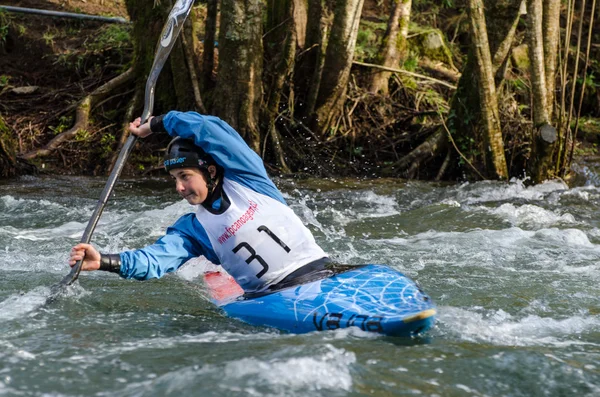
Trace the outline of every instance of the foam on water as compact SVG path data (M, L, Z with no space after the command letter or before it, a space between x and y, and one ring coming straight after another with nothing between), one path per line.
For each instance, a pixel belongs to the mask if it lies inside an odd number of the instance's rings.
M586 185L591 186L600 186L600 177L597 172L596 172L588 166L583 164L572 163L571 167L574 172L581 174L586 178Z
M181 278L187 281L192 281L197 279L204 275L205 272L209 272L220 271L221 273L228 274L221 266L214 264L207 259L203 256L197 258L193 258L188 261L183 265L176 271L176 275Z
M116 356L141 350L159 350L184 349L192 345L203 344L207 344L211 345L215 344L246 343L252 341L270 341L273 337L273 333L261 332L246 334L226 331L220 332L209 331L199 334L186 334L175 337L163 337L159 336L148 338L142 338L132 341L126 341L116 344L99 342L94 346L89 348L85 356L79 354L68 357L66 361L72 363L77 363L83 361L88 365ZM110 319L106 321L114 321Z
M541 200L553 193L568 191L568 187L563 181L548 181L541 184L530 186L526 186L523 180L513 179L507 184L492 182L480 182L475 184L465 183L460 186L457 191L457 200L466 203L471 204L519 199L531 200L532 201Z
M324 340L333 340L331 341L340 340L345 340L349 338L374 339L381 337L381 334L365 331L358 327L349 327L347 328L341 328L328 332L320 336Z
M599 251L599 247L590 242L585 232L578 229L563 229L552 228L548 229L541 229L536 231L533 238L552 244L561 245L567 248L574 248L574 251L583 247L592 249L595 251Z
M484 311L454 307L440 307L438 318L440 328L446 333L458 339L478 343L488 343L496 345L517 346L531 346L542 345L563 346L587 344L587 342L580 340L581 335L589 332L593 332L600 327L600 316L595 316L583 313L560 319L533 315L518 316L510 314L501 309Z
M36 355L22 349L20 349L9 342L0 340L0 358L4 358L3 359L14 364L22 360L34 360L36 357Z
M89 219L84 222L70 221L54 226L31 228L19 228L11 226L0 226L0 263L5 263L8 268L40 270L46 267L51 269L57 264L64 269L71 247L79 242ZM101 251L116 252L141 246L138 241L143 238L146 244L151 242L163 234L168 227L180 216L194 209L183 200L160 209L149 209L138 213L106 210L97 225L91 242Z
M49 227L61 222L65 219L70 219L77 220L92 212L92 207L85 205L68 205L46 199L37 199L15 198L12 195L0 196L0 229L10 224L15 225L16 223L30 228L42 226Z
M296 215L302 219L305 224L309 224L314 226L318 228L319 230L323 230L323 226L317 219L316 214L304 201L300 201L296 203L290 204L290 206L294 211Z
M475 230L467 232L442 232L430 231L418 234L414 236L375 240L369 240L370 244L378 246L393 245L405 247L405 251L425 251L433 253L444 253L443 258L448 259L448 254L455 254L461 263L460 258L477 253L492 253L502 251L509 253L521 250L526 251L531 249L532 245L539 246L540 244L550 247L560 248L572 260L580 256L592 254L600 260L600 246L591 243L586 233L578 229L564 229L552 228L533 231L524 230L518 227L513 227L508 229L496 230ZM495 257L496 263L502 263L502 257Z
M589 201L592 199L597 198L600 193L600 188L592 185L588 185L581 187L574 187L567 191L561 193L561 196L566 197L573 197L579 199L583 201Z
M545 209L535 205L527 204L520 206L515 205L511 203L505 203L496 208L480 207L476 207L479 209L500 217L508 221L512 226L525 226L531 228L537 228L548 227L556 225L569 225L573 226L583 223L576 220L574 216L568 213L561 213L558 210L554 211Z
M317 219L324 219L328 223L332 222L338 226L344 226L351 222L355 222L361 220L383 218L399 214L401 213L396 200L393 196L387 196L378 194L371 190L367 190L352 193L352 205L348 206L347 201L339 198L329 198L326 194L318 200L310 196L302 196L295 200L288 199L290 206L301 219L307 223L317 226L320 230L324 231L323 224ZM343 233L343 229L337 231Z
M231 379L243 379L250 387L265 386L281 386L293 393L295 391L306 391L341 390L349 391L352 386L352 377L350 373L350 366L356 362L356 357L354 353L339 349L328 344L324 346L324 351L317 355L312 354L308 356L266 360L255 358L248 358L228 363L224 369L224 375Z
M0 322L18 319L29 314L45 304L50 294L50 289L46 287L38 287L26 293L12 295L0 303Z
M148 243L163 235L168 227L174 223L179 217L187 213L193 212L195 208L183 200L182 200L159 209L149 209L137 212L123 211L105 211L95 231L96 238L101 241L110 240L112 236L117 236L119 240L130 241L145 237ZM81 230L82 234L87 222Z
M43 213L47 211L60 210L69 210L69 208L60 204L43 199L39 200L33 199L27 199L15 198L9 194L4 196L0 196L0 208L3 213L17 212L21 209L25 211L30 212L32 208L37 208L37 213Z
M126 384L124 390L113 394L119 396L144 395L152 392L164 395L180 395L182 391L196 390L195 394L217 396L226 395L265 396L305 396L309 394L325 394L333 392L350 392L353 384L350 368L356 361L354 353L328 345L314 347L314 351L307 354L290 357L283 352L279 358L276 354L269 357L248 357L219 364L209 364L189 366L170 372L164 373L159 376L155 374L145 374L146 380L132 382L124 378L117 377L116 381Z
M78 242L92 212L90 196L79 199L88 207L64 205L64 197L35 199L0 196L0 256L0 269L19 284L29 293L6 292L0 303L0 355L7 371L0 371L0 395L32 394L37 390L54 395L123 395L242 395L273 396L338 395L368 393L375 395L395 394L383 384L397 379L391 368L404 368L410 378L403 393L443 394L443 374L449 374L466 360L477 359L486 383L462 374L448 381L456 393L488 395L524 395L522 386L538 379L545 385L540 394L561 393L543 382L546 378L586 395L580 384L597 381L598 343L600 278L600 218L593 209L600 207L600 188L591 186L569 189L561 181L532 186L513 179L510 183L482 182L443 187L433 184L357 187L324 191L298 190L285 196L293 209L314 232L317 240L334 259L346 263L386 263L416 279L438 305L438 327L432 331L433 344L405 347L357 328L298 336L251 327L226 318L190 289L209 264L196 260L178 270L176 278L145 283L104 279L105 273L93 273L83 284L87 290L69 288L78 297L93 293L90 299L81 300L67 296L50 310L41 309L50 289L36 286L50 278L30 272L68 273L66 261L70 247ZM103 252L116 252L148 245L180 216L195 210L184 201L170 202L153 198L138 207L134 191L130 198L106 209L91 242ZM532 352L533 359L528 363L511 362L507 380L494 378L498 365L488 352L513 357L515 352ZM571 365L543 367L544 352ZM583 370L583 375L564 384L563 370ZM378 354L390 362L376 366L366 352ZM18 388L6 380L4 376L20 377ZM21 367L39 379L32 382L21 371Z
M346 215L350 215L355 219L363 219L387 217L390 216L400 214L400 211L397 203L394 197L390 196L379 195L372 191L357 193L353 199L354 208L350 209L346 209ZM359 207L360 212L357 212L355 207Z
M18 240L41 241L48 241L58 239L63 237L76 238L82 234L82 230L85 228L85 224L71 221L55 227L38 228L30 229L18 229L10 226L0 227L0 236L4 235L6 237Z

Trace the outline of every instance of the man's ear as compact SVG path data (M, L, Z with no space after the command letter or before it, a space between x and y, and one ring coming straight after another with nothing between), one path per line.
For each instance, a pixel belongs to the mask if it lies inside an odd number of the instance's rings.
M217 168L215 165L211 165L207 167L210 175L210 177L213 181L216 177L217 173Z

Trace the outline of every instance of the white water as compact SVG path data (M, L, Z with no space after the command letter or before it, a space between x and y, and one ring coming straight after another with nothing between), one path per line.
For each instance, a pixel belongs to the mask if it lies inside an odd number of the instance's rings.
M173 277L143 283L123 280L112 274L82 273L81 283L56 303L46 305L51 286L66 274L68 251L79 239L95 204L95 193L102 189L103 180L28 178L17 184L0 186L0 351L0 395L215 395L303 396L308 395L555 395L576 394L593 396L600 393L600 303L600 189L592 184L571 188L558 181L530 187L517 180L506 184L486 182L441 186L414 182L384 181L320 181L305 183L278 181L291 207L312 229L318 242L338 261L355 264L384 262L416 279L438 305L438 324L425 340L401 341L353 330L295 335L249 326L223 316L207 301L198 277L209 264L200 259L186 265ZM174 220L192 209L169 192L169 183L125 181L106 210L94 234L93 243L104 253L137 248L155 240ZM75 183L88 193L75 197L51 193L67 191Z

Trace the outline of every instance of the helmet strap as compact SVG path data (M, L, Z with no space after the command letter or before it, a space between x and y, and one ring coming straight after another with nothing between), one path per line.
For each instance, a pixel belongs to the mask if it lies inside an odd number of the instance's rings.
M205 178L209 194L213 194L212 193L215 188L217 184L217 177L211 177L210 173L207 168L202 167L200 169L203 174Z

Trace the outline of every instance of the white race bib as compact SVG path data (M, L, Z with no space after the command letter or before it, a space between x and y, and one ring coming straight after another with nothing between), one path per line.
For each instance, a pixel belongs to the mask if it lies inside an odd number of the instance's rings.
M290 208L277 200L249 189L234 181L224 178L223 188L230 201L230 207L222 214L212 214L200 205L195 215L206 231L216 254L227 272L232 275L245 291L257 291L279 281L305 264L327 256L323 250L317 245L312 234Z

